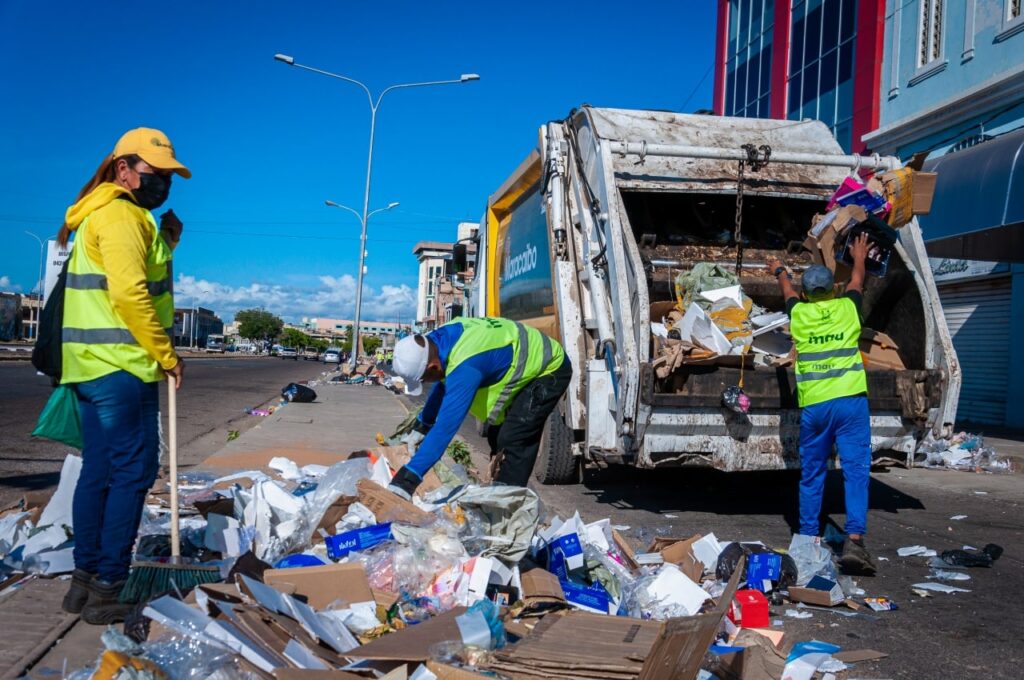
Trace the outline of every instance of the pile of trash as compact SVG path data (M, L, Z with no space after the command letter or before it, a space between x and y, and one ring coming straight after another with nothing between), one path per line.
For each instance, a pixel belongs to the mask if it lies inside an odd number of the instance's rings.
M674 300L653 302L650 311L654 372L659 381L667 381L683 366L719 365L776 368L790 366L795 360L795 349L788 328L788 316L783 309L767 309L754 302L732 269L716 262L695 260L695 264L673 277ZM868 275L885 278L898 236L897 229L908 223L914 215L929 212L935 175L904 168L874 176L863 182L851 175L838 187L827 204L827 213L815 216L803 244L793 243L799 251L771 251L769 255L784 257L789 269L805 269L812 263L825 266L833 272L838 283L848 280L853 268L849 245L863 232L868 236L869 249L865 267ZM865 327L860 343L868 369L905 369L897 344L886 335ZM775 291L774 277L763 264L750 264L743 271L743 283L755 284L763 297L765 288ZM663 263L671 260L651 260L651 265Z
M611 521L548 516L535 492L527 488L476 484L459 464L441 462L427 474L412 503L384 488L410 456L405 446L382 446L354 453L332 465L301 464L284 457L273 458L263 467L224 474L194 470L180 475L182 552L187 562L219 569L223 582L167 592L141 603L121 634L110 630L104 637L103 667L148 669L149 677L294 677L304 671L336 669L379 678L401 667L415 678L650 678L743 677L741 669L757 665L778 670L774 677L808 677L815 672L840 672L851 662L868 658L819 642L790 645L768 607L785 607L788 618L808 618L815 609L845 609L858 616L876 607L852 579L838 574L833 552L816 538L796 536L784 552L758 543L723 542L713 534L674 538L659 536L638 552ZM29 509L0 516L0 550L6 575L65 573L71 570L70 494L77 481L76 457L69 456L57 492L41 512ZM163 480L149 496L135 551L136 561L159 562L169 560L170 506ZM69 677L87 679L93 669L85 669Z
M979 434L972 434L961 432L945 439L936 439L930 431L919 446L915 462L915 466L933 469L943 469L981 473L1005 474L1014 472L1014 465L1011 459L999 456L993 448L985 446L983 436Z

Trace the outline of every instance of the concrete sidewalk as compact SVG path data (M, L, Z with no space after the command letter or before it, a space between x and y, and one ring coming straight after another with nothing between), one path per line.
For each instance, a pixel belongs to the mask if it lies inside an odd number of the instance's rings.
M376 446L376 433L390 435L407 415L407 409L394 394L379 386L326 384L314 386L319 398L311 404L287 404L193 469L212 469L225 472L237 470L264 469L270 459L279 456L290 458L300 465L311 463L330 465L354 451ZM99 637L106 627L89 625L79 620L69 627L66 614L60 609L60 602L69 582L60 580L37 580L30 583L25 594L33 593L36 597L9 596L0 601L0 624L6 628L5 645L7 653L0 656L0 680L28 675L38 680L61 676L62 670L73 671L95 661L102 647ZM25 620L40 621L39 625L21 626Z

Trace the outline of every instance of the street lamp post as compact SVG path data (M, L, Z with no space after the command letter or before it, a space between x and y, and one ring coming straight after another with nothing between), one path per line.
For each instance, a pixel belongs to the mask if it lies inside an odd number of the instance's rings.
M360 253L355 306L354 341L350 364L354 369L357 364L357 357L362 296L366 239L366 230L371 181L376 118L377 112L384 96L393 90L427 86L457 84L479 80L479 74L463 74L457 79L398 84L387 87L374 99L370 90L364 83L351 78L298 63L290 55L276 54L273 59L291 66L348 82L356 85L363 89L367 97L371 112L370 129L364 199L361 222L362 230L360 241Z
M359 323L360 312L359 307L361 303L359 289L361 289L362 274L365 267L364 262L366 253L365 248L366 221L375 214L390 210L400 205L398 202L391 202L386 207L377 209L370 212L364 217L356 210L350 207L327 199L324 203L329 207L334 207L343 209L354 214L360 222L363 235L361 241L362 250L360 255L358 281L357 298L355 316L356 316L353 334L352 357L355 357L358 351L358 342L360 334L358 325Z
M24 232L38 241L40 248L40 257L37 284L38 298L35 313L35 323L32 337L33 341L38 339L39 323L41 316L43 292L43 265L45 254L44 242L40 237L29 231Z

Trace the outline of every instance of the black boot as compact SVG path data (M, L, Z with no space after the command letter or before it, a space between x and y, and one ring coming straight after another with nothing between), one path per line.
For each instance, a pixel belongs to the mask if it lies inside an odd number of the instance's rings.
M71 584L62 602L62 607L65 612L73 614L79 614L83 609L89 597L89 590L91 583L95 576L94 574L79 569L75 569L72 574Z
M126 580L122 580L115 583L107 583L95 577L91 583L87 602L81 612L81 618L87 623L95 625L108 625L123 622L132 609L133 604L123 604L119 602L119 596Z
M864 546L863 539L855 539L846 538L839 562L842 572L846 574L855 575L873 576L877 570L871 556Z

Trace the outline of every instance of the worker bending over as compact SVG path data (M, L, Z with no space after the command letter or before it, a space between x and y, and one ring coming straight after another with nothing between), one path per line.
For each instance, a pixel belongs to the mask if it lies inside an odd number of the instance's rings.
M394 350L393 371L405 381L407 395L421 394L423 381L436 381L411 433L405 439L414 455L408 464L398 471L389 488L397 494L409 499L424 476L440 459L468 413L487 424L492 461L499 469L493 481L507 485L526 486L538 454L541 436L547 420L568 386L573 367L560 344L535 329L511 320L499 318L462 318L443 325L429 334L408 336L397 343Z
M861 332L860 315L868 245L866 234L856 239L852 248L853 271L844 295L836 298L832 271L817 264L806 270L801 280L805 300L800 299L792 283L792 277L778 259L769 264L780 284L790 318L790 329L797 350L796 375L798 401L801 408L800 435L801 480L799 505L801 534L819 537L820 517L828 460L837 445L844 477L847 537L839 563L849 573L873 574L876 569L862 539L866 530L871 457L871 439L866 377L859 346Z

